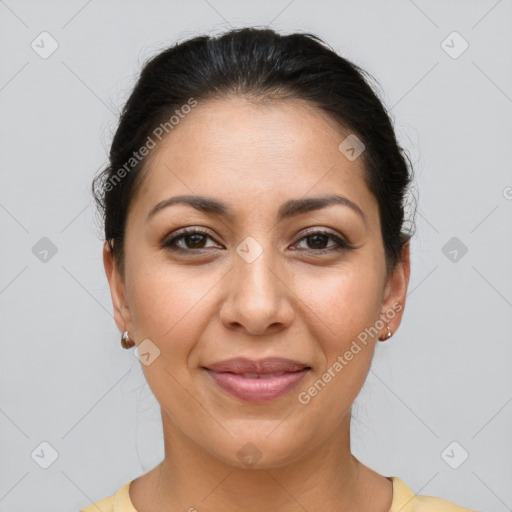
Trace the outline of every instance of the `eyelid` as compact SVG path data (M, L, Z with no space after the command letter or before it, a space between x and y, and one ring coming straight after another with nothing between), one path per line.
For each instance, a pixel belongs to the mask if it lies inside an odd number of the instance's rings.
M346 237L342 235L337 232L327 228L315 227L307 230L301 233L293 245L297 244L306 238L317 234L327 236L331 238L336 244L338 250L350 249L355 247L350 243ZM303 249L307 251L314 253L333 252L337 249L332 247L331 248L319 249Z
M292 245L292 247L310 236L317 235L323 235L329 237L337 244L333 247L321 249L302 249L301 251L320 254L324 253L333 252L337 250L350 249L354 247L344 236L328 228L316 227L311 227L299 234L296 240ZM189 235L200 234L212 240L217 244L221 245L216 239L206 228L190 226L187 226L173 233L171 236L164 238L161 244L163 248L172 248L172 250L191 253L210 250L209 248L185 249L174 244L177 240L181 240Z
M313 228L308 228L297 236L301 237L297 239L300 241L303 238L311 235L318 234L328 235L339 239L345 243L349 244L348 240L340 233L330 228L318 227L311 227Z
M218 244L217 240L215 238L207 229L201 227L187 226L180 229L170 235L165 237L161 243L162 248L167 248L171 246L176 240L185 238L187 236L196 234L200 234L205 236L209 238ZM176 250L181 250L187 252L206 250L208 249L184 249L176 245Z

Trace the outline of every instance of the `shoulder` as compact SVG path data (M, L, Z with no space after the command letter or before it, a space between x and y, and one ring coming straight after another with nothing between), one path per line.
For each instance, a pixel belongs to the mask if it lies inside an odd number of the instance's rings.
M440 498L422 495L416 495L402 480L397 477L389 477L393 484L393 501L389 512L479 512L475 510L462 507ZM129 488L131 481L124 485L112 496L103 499L81 510L80 512L137 512L130 500L129 495Z
M397 477L390 477L393 483L393 499L391 508L389 512L477 512L477 511L459 506L443 499L431 496L417 495L401 480Z
M80 512L137 512L130 500L129 493L129 488L131 481L122 486L114 495L103 499L85 508L80 510Z
M114 508L113 507L114 500L114 496L110 496L112 497L105 498L85 508L80 510L79 512L113 512Z

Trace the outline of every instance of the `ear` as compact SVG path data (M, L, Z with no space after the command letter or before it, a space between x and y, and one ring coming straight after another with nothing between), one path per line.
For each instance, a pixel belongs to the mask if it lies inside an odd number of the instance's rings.
M381 317L389 326L392 333L395 333L400 325L405 306L405 302L407 293L410 274L410 240L402 248L401 257L401 261L398 262L393 271L388 277L384 290ZM385 338L387 334L387 328L380 334Z
M107 241L105 242L103 248L103 262L110 289L114 313L114 318L117 326L122 333L127 329L130 333L132 328L130 311L126 299L125 287L124 280L120 273L112 252Z

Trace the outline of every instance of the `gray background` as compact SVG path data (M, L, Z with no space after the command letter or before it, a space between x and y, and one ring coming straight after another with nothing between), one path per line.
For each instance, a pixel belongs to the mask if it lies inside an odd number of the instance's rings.
M0 511L72 511L113 493L123 484L153 467L163 455L159 413L133 352L121 349L101 260L101 237L89 190L92 177L103 165L118 115L144 60L169 44L205 32L219 32L232 26L269 25L286 32L311 30L342 54L372 73L382 86L384 103L391 109L399 139L410 153L416 172L418 205L417 232L412 245L412 273L404 321L390 342L379 344L371 373L354 407L352 431L354 455L384 475L401 477L416 493L438 496L468 507L497 512L512 510L512 264L512 155L512 1L321 1L289 0L271 1L193 0L185 2L55 1L0 1L0 133L1 155L0 220L1 236L0 295ZM30 47L33 41L40 52L51 50L51 40L39 34L46 30L60 46L46 59ZM59 456L46 470L39 466L50 463L53 449ZM464 42L455 31L470 45L460 56Z

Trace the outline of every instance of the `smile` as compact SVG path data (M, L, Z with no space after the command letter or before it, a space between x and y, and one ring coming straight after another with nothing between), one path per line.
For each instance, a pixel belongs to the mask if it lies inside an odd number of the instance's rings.
M263 403L275 400L289 393L300 383L311 368L303 364L280 358L271 358L260 361L241 358L217 363L203 368L219 388L240 400L253 403Z

